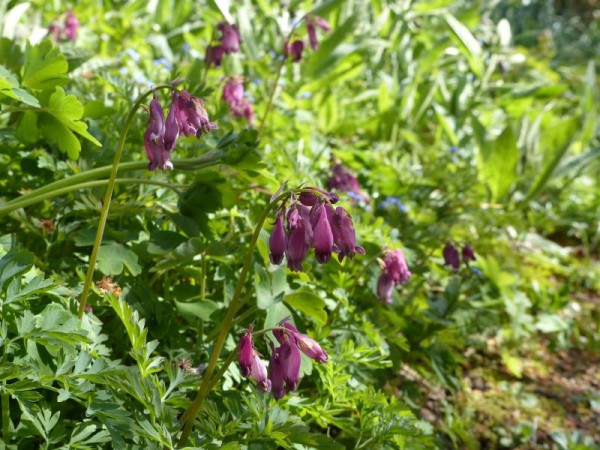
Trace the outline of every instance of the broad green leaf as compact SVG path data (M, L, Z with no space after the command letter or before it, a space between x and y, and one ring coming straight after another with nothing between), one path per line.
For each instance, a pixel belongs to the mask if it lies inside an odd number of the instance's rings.
M444 14L444 19L448 27L451 32L451 36L454 42L456 42L461 52L466 57L471 69L477 77L481 77L483 70L483 62L481 48L479 43L468 28L449 13Z
M500 135L494 139L488 139L485 129L473 115L472 121L477 143L477 163L480 181L488 186L490 190L492 199L496 201L506 196L510 190L517 178L517 168L520 155L516 143L516 139L511 125L508 125Z
M46 114L40 117L39 123L40 129L43 135L51 142L56 144L61 152L66 153L70 159L77 160L81 150L81 144L73 132L59 121L52 116Z
M101 246L98 253L98 268L104 275L117 275L123 272L124 266L134 276L141 274L141 267L138 262L138 256L132 251L121 244L112 242Z
M325 301L315 293L307 290L302 290L291 294L286 295L284 298L284 302L293 308L305 314L314 320L318 325L323 326L327 323L327 313L325 309Z
M200 300L199 297L195 297L193 302L180 302L175 299L175 304L179 313L184 317L190 321L194 318L201 319L208 322L213 312L219 309L219 305L215 302L211 300Z
M568 150L580 128L580 123L577 117L572 117L567 119L556 117L551 114L545 122L542 128L539 150L544 164L531 186L528 193L525 201L529 201L544 187L554 171Z
M46 111L50 113L64 125L81 136L98 146L102 146L100 142L87 132L87 124L79 120L83 114L84 108L74 95L66 95L64 91L61 87L56 87L55 92L50 96Z
M28 43L25 54L25 60L23 68L22 86L32 89L51 89L60 85L64 85L67 81L68 62L58 47L53 47L49 40L45 40L40 43L33 46Z
M7 96L31 106L39 108L40 106L38 99L28 92L21 88L19 86L18 80L15 75L10 72L7 68L0 64L0 94Z

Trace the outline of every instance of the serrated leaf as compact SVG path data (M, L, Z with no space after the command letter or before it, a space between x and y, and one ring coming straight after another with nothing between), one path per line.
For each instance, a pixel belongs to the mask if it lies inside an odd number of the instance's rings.
M61 87L56 87L55 92L50 96L46 110L49 113L62 123L62 124L94 144L100 147L101 143L95 139L92 135L87 132L87 124L79 119L83 116L84 108L74 95L66 95L64 91Z
M51 89L60 85L64 85L67 81L68 62L58 47L53 47L49 40L45 40L40 43L33 46L28 43L25 54L25 60L23 68L22 86L32 89Z

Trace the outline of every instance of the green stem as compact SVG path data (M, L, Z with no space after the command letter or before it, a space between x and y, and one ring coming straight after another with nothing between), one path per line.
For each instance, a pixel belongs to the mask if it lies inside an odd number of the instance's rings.
M233 324L233 316L237 310L245 280L252 264L254 250L260 234L263 225L270 213L274 205L290 195L291 190L282 194L270 202L259 219L250 242L243 266L236 285L232 299L222 323L207 367L200 387L197 396L182 416L181 419L183 426L182 434L178 443L178 448L185 445L192 430L193 425L204 400L216 382L212 377L227 336ZM220 373L225 371L221 369Z
M5 392L1 393L2 411L2 437L4 444L8 446L10 441L10 419L9 398L9 394Z
M267 118L272 106L280 77L281 77L282 70L286 60L284 57L279 63L277 67L275 80L268 101L265 111L262 117L260 125L258 129L258 137L262 134Z
M160 85L146 92L139 97L130 111L121 130L112 166L108 183L105 194L95 239L83 288L80 299L80 303L78 313L80 320L84 313L87 302L87 297L91 286L96 262L106 223L113 191L120 161L123 151L126 136L137 111L146 97L153 93L159 89L166 89L173 90L177 88L170 84Z
M26 199L13 204L0 207L0 216L2 215L24 207L74 191L84 189L107 185L110 180L96 180L66 187L52 192L47 192L32 198ZM133 178L122 178L114 180L116 184L144 184L162 186L174 190L178 195L182 195L182 193L172 185L168 183L152 180Z
M9 201L0 206L0 216L4 215L11 212L16 209L27 206L80 188L74 187L71 189L65 189L73 186L78 186L87 181L93 180L110 175L112 165L90 170L49 184L29 193ZM174 166L176 170L195 170L213 165L217 163L221 160L222 154L216 151L210 151L198 158L188 159L173 161ZM147 169L147 162L143 161L137 161L119 164L119 173L130 171ZM47 196L48 193L55 194ZM108 179L104 182L108 183Z

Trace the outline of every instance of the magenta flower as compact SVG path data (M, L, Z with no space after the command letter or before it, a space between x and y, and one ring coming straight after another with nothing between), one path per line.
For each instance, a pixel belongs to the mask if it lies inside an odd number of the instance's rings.
M402 251L398 249L390 252L385 256L384 261L385 265L384 272L390 276L394 283L399 284L405 284L410 279L411 275L407 265L406 260Z
M469 262L472 261L476 260L476 257L473 248L469 245L465 245L462 249L462 258L464 263L468 266Z
M226 86L224 86L221 99L228 104L234 117L244 117L251 125L254 121L254 114L252 106L244 98L244 88L239 78L232 77L227 80Z
M286 58L290 56L292 57L293 62L298 62L301 60L304 47L304 44L302 40L295 40L290 43L286 37L283 48L283 53Z
M178 93L173 91L171 99L171 103L167 117L165 125L164 144L166 150L170 152L174 150L175 145L180 132L180 128L178 120L180 113L177 99Z
M144 137L144 142L146 151L149 161L149 170L155 170L159 168L163 170L174 168L169 159L169 152L165 150L164 141L165 127L162 107L158 99L155 95L150 104L150 115L148 125Z
M238 362L243 376L247 378L250 374L254 358L254 354L253 341L252 336L253 326L251 325L246 331L244 335L240 340L238 346Z
M79 26L79 22L73 12L69 11L66 15L65 22L65 35L68 40L75 41L77 38L77 33Z
M217 25L217 27L221 32L221 45L223 52L227 54L239 52L241 39L237 26L229 24L225 22L222 22Z
M356 245L355 231L351 217L344 208L338 206L334 211L331 205L326 204L325 206L327 211L329 222L331 225L335 246L337 247L339 262L343 261L344 257L352 259L357 253L361 254L365 254L364 248Z
M331 226L328 220L326 209L323 204L316 204L311 211L313 234L313 244L315 251L315 257L320 264L326 263L329 261L332 251L333 251L334 239Z
M288 228L286 249L285 253L289 268L293 271L302 271L302 262L305 258L310 246L312 239L312 228L310 222L308 208L300 204L294 204L288 211L287 216Z
M275 348L271 342L271 353L268 376L271 382L271 392L276 401L285 396L285 369L283 365L283 361L280 354L281 347Z
M322 29L323 31L327 32L331 32L331 28L328 23L328 22L321 18L316 16L309 16L306 20L306 24L308 33L309 41L312 49L315 50L318 48L318 40L315 25Z
M350 169L342 164L336 164L333 168L331 177L327 180L326 185L329 190L336 190L350 194L353 198L367 202L369 201L369 197L361 191L360 185L356 176Z
M258 389L263 392L269 392L271 389L271 382L268 377L266 367L264 362L256 351L253 346L252 336L253 326L251 325L239 341L238 348L238 360L243 377L250 377L256 381Z
M176 112L177 121L179 128L179 132L186 136L195 135L198 139L203 134L208 134L212 129L216 129L217 125L212 122L209 119L202 100L196 97L191 96L185 89L174 93L173 102L177 101Z
M277 265L281 263L285 252L287 241L284 228L282 216L282 212L280 211L277 216L272 233L269 240L270 258L271 262Z
M396 285L391 277L385 273L382 273L378 279L377 288L377 292L379 299L389 304L393 304L392 298L392 294Z
M316 205L320 197L315 193L304 191L298 196L299 200L303 205L308 206L312 206ZM339 197L337 194L328 192L318 188L310 186L308 186L304 189L315 191L321 194L332 204L339 202Z
M460 259L458 250L451 243L447 243L443 250L443 254L445 265L449 265L456 270L458 270L460 266Z
M260 357L258 353L254 350L254 356L252 364L250 373L250 377L255 380L257 384L257 388L262 392L269 392L271 389L271 380L269 380L265 363Z
M209 45L206 50L205 59L206 64L210 65L214 65L216 67L220 67L222 63L222 58L225 53L222 45L217 45L215 46Z
M392 303L392 294L395 287L399 284L404 284L410 279L411 275L406 262L404 255L400 249L389 252L383 260L383 269L377 284L377 292L379 298L387 303Z

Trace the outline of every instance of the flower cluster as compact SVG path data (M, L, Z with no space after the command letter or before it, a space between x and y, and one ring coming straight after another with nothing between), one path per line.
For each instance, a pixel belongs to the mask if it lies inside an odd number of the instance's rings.
M79 26L79 22L78 20L72 11L68 11L65 16L64 25L59 22L54 22L49 26L48 31L48 35L52 36L56 42L63 41L63 30L64 32L64 39L74 41L77 39L77 33Z
M252 337L253 326L249 328L239 342L238 349L238 360L243 377L250 377L256 381L258 389L263 392L271 392L276 400L282 398L286 392L294 391L298 384L300 376L301 352L318 363L325 363L328 359L328 355L315 340L305 334L300 333L294 325L285 319L272 331L279 345L278 348L270 341L271 353L268 371L265 362L260 358L260 354L254 349Z
M236 25L232 25L225 22L220 22L217 27L221 33L220 45L209 45L206 50L206 59L207 64L211 64L217 67L221 66L223 55L239 52L241 40L239 31Z
M460 257L458 249L453 245L451 243L447 243L443 249L443 254L445 265L451 266L454 270L458 270L460 267ZM473 248L469 245L464 245L461 251L462 256L462 260L467 267L468 267L470 261L477 260Z
M162 106L155 93L150 105L148 125L144 135L144 144L149 161L149 170L164 169L171 169L173 166L170 160L170 155L174 150L176 142L180 134L187 136L194 135L198 138L203 134L209 133L213 129L218 127L210 121L201 99L192 96L185 90L172 92L171 103L165 122Z
M244 117L250 124L254 124L254 112L252 106L244 97L244 88L242 82L242 78L238 77L229 77L227 80L222 93L222 100L228 104L234 117Z
M331 190L337 190L347 194L356 200L368 202L369 198L366 194L362 192L357 178L353 172L347 167L339 163L334 165L331 176L326 183L327 188Z
M309 44L314 51L318 48L318 41L316 27L320 28L326 32L330 32L331 28L328 22L323 18L316 16L308 15L305 19L308 34ZM283 48L283 53L286 58L291 56L293 61L297 62L301 60L302 55L305 45L303 41L299 39L294 40L290 42L288 38L286 38Z
M301 271L303 262L310 248L314 248L317 261L321 264L329 262L332 252L337 253L340 262L346 257L352 259L356 253L365 254L364 248L356 245L355 231L351 217L345 209L339 206L335 208L331 205L336 203L339 199L337 195L314 187L308 187L296 198L292 198L291 205L287 209L285 199L278 211L273 230L269 239L270 259L273 264L280 264L285 254L288 266L293 271Z
M407 265L406 260L402 251L398 249L387 253L383 260L382 272L377 283L377 289L378 297L383 301L389 304L392 304L392 294L395 287L399 284L404 284L410 279L411 275Z

